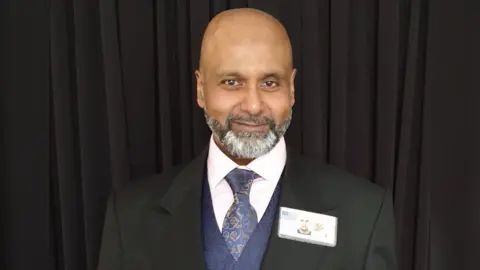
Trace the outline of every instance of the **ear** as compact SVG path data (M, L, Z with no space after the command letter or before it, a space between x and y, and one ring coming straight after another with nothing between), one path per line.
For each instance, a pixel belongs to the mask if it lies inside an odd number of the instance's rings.
M195 73L196 79L197 97L197 103L200 108L204 109L205 105L204 92L204 84L203 77L200 71L201 70L196 70Z
M292 108L295 102L295 79L297 71L297 69L293 69L292 73L290 77L290 99Z

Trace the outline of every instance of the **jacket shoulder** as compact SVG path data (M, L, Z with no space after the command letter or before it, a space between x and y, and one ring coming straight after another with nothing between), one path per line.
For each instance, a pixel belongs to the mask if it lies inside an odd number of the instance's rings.
M156 198L162 197L166 193L176 177L188 163L184 163L172 167L159 174L154 174L136 178L114 191L115 201L120 204L125 203L131 204L136 202L139 203L143 203L150 202Z
M379 206L388 192L387 189L371 181L364 177L359 176L352 173L347 170L331 164L326 163L320 159L297 155L296 159L301 165L303 178L308 179L308 185L310 189L309 193L313 196L313 194L321 194L326 197L326 201L334 202L338 205L347 204L356 204L360 202L364 205L370 205L375 207Z
M314 158L308 157L302 155L298 155L294 158L298 159L297 163L298 162L302 163L305 170L311 175L316 175L319 177L321 177L329 182L334 181L334 186L347 189L355 188L355 189L359 188L363 191L370 192L381 192L385 189L376 184L362 176L356 175L349 171L345 169L335 165L327 163L323 161L318 158Z

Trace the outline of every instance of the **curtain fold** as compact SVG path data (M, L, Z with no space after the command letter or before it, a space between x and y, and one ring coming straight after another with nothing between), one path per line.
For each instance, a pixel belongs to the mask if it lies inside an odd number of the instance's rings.
M394 196L399 269L424 270L477 269L476 243L480 240L480 216L476 198L480 188L480 108L480 54L479 1L413 0L404 1L350 0L203 0L154 1L100 0L55 0L43 1L0 1L0 65L3 69L0 73L0 176L2 180L2 245L5 251L2 269L96 270L107 199L112 191L146 175L160 173L192 158L206 147L210 134L202 111L197 107L194 71L197 67L203 31L211 18L225 9L247 6L264 10L278 18L287 28L293 45L294 63L297 69L295 102L292 124L286 135L287 144L305 154L347 170L391 190Z
M49 47L49 2L44 0L34 1L20 0L16 1L0 1L0 145L0 181L1 247L0 266L4 269L31 269L36 265L45 269L54 264L53 247L50 240L56 238L52 231L51 215L56 211L50 208L51 193L50 186L50 134L49 118L51 105L50 92Z
M114 188L118 188L130 180L131 174L130 161L128 149L127 114L126 109L126 98L124 82L124 77L127 76L124 71L123 58L120 41L120 21L117 2L114 0L103 0L99 2L99 9L100 27L96 30L100 30L104 74L106 99L106 112L110 151L109 156L113 183L112 184Z

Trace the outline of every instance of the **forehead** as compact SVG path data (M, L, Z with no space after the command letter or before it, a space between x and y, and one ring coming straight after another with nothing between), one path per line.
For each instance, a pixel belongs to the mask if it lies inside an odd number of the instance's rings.
M222 73L226 70L246 74L270 73L274 72L279 73L286 73L289 68L291 63L290 56L288 49L282 42L268 41L243 40L243 41L228 40L214 44L213 51L208 58L208 68L216 74Z

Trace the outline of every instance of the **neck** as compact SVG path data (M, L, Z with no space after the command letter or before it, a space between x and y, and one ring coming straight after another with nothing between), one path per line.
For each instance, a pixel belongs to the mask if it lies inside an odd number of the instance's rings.
M233 156L228 152L225 148L218 140L216 136L212 136L214 137L214 141L215 143L223 153L238 165L241 166L245 166L249 164L254 159L244 159Z

